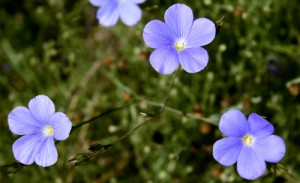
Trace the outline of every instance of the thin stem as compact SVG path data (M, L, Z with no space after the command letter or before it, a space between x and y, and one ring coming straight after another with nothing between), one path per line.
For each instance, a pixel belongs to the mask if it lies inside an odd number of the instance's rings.
M216 36L220 31L221 27L223 26L224 20L226 16L227 15L223 15L220 19L215 22L216 28Z
M167 103L170 96L171 90L173 88L175 80L179 74L179 73L181 69L181 67L179 66L172 78L171 83L168 89L168 92L165 98L163 103L162 104L161 109L157 112L159 113L163 112L165 109Z
M113 144L117 143L121 141L132 134L133 133L138 129L144 125L146 124L146 122L150 119L145 119L143 122L136 126L130 131L125 134L118 139L111 143L112 144Z
M218 126L218 123L207 118L199 116L195 116L194 114L190 113L186 113L183 111L169 107L170 106L165 106L165 110L173 113L179 115L191 118L193 119L202 121L213 125ZM144 100L143 101L150 105L155 106L161 106L162 104L160 103Z
M126 108L131 105L135 104L135 102L133 102L131 103L120 107L109 109L107 110L97 116L94 117L86 121L80 123L72 127L72 129L70 133L71 133L76 129L84 125L92 122L103 117L104 117L104 116L109 114L123 109Z

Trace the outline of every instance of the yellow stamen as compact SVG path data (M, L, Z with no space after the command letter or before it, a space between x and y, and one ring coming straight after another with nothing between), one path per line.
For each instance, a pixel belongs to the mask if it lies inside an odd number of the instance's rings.
M185 41L181 40L179 40L175 43L174 47L175 45L176 50L181 51L184 49L185 49L186 44Z
M47 125L43 127L42 132L45 136L50 136L54 134L54 129L49 125Z
M248 146L252 145L254 142L254 138L250 135L245 135L243 138L243 143Z

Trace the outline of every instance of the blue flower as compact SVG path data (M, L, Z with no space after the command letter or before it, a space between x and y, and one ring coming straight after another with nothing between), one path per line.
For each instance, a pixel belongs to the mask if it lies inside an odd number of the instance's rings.
M164 16L165 22L154 20L150 21L144 28L143 35L145 43L150 47L156 49L150 56L150 62L153 68L158 72L162 74L171 74L180 64L184 70L190 73L198 72L205 68L208 62L209 57L207 51L203 48L201 46L208 44L215 38L216 32L215 24L210 20L206 18L199 18L194 21L193 12L189 7L183 4L175 4L167 9Z
M45 167L53 165L57 161L58 155L57 151L55 146L54 139L59 140L65 140L69 135L72 125L69 119L64 113L60 112L55 112L55 107L52 101L48 97L43 95L39 95L32 99L30 101L28 105L29 109L21 106L16 107L9 113L8 118L9 129L10 129L12 133L19 135L24 135L15 141L12 148L15 159L25 165L31 165L34 161L40 166Z
M92 5L101 7L97 12L96 16L100 24L104 26L114 26L117 22L119 18L120 17L123 22L128 26L130 26L134 25L140 20L142 15L142 11L141 10L137 4L143 3L146 0L89 0Z
M275 131L273 125L255 113L250 114L248 121L244 115L239 110L231 110L225 113L224 113L220 120L219 125L220 131L227 137L217 141L213 146L213 156L219 163L225 166L230 166L237 162L237 170L240 176L246 179L251 180L257 179L259 177L266 171L266 162L275 163L279 162L284 156L286 149L285 144L282 138L271 134Z

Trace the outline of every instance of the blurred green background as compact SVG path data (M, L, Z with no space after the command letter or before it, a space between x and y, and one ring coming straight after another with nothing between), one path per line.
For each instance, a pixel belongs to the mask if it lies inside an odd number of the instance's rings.
M25 180L29 182L59 183L78 182L107 182L111 183L124 182L166 183L192 182L245 182L237 174L234 167L223 167L212 158L212 144L223 136L217 127L185 115L180 115L171 110L166 110L157 117L149 121L128 138L114 145L103 154L85 164L74 167L67 161L80 153L87 152L90 145L95 143L108 144L129 131L144 120L140 112L150 112L158 109L155 105L163 102L173 75L162 75L154 71L149 62L148 57L153 50L146 46L142 37L142 32L146 23L153 19L163 20L164 10L176 3L185 3L191 7L196 18L203 17L216 21L225 15L224 23L215 40L209 45L204 47L209 51L210 59L207 67L199 73L191 74L181 71L170 92L168 106L183 113L206 117L216 123L224 112L230 109L239 109L247 115L254 112L266 117L275 127L275 134L280 135L285 141L288 150L281 162L295 178L282 174L275 175L269 172L254 182L296 182L300 175L300 87L299 83L300 71L300 2L296 0L267 0L263 1L225 0L219 1L205 0L193 1L149 0L142 4L143 14L142 19L136 26L128 27L119 21L115 27L107 28L100 26L95 16L97 9L86 0L28 0L24 1L0 0L0 7L0 130L0 166L15 162L11 149L13 142L18 138L8 130L7 115L17 105L27 106L29 100L39 94L44 94L50 97L56 105L56 110L66 113L74 125L91 118L109 109L125 105L135 100L134 104L122 110L110 114L78 129L66 141L58 143L59 158L56 164L48 168L43 168L36 165L27 166L15 174L7 175L3 172L0 176L0 182L21 182Z

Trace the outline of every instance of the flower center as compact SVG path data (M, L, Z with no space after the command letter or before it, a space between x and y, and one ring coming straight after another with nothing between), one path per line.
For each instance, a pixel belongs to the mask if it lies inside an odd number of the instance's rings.
M254 142L254 138L250 135L245 135L243 138L243 143L248 146L252 145Z
M54 129L49 125L47 125L43 127L42 132L45 136L50 136L54 134Z
M181 51L184 49L185 49L186 43L184 40L179 40L177 41L176 41L175 45L174 45L176 49L176 50Z

